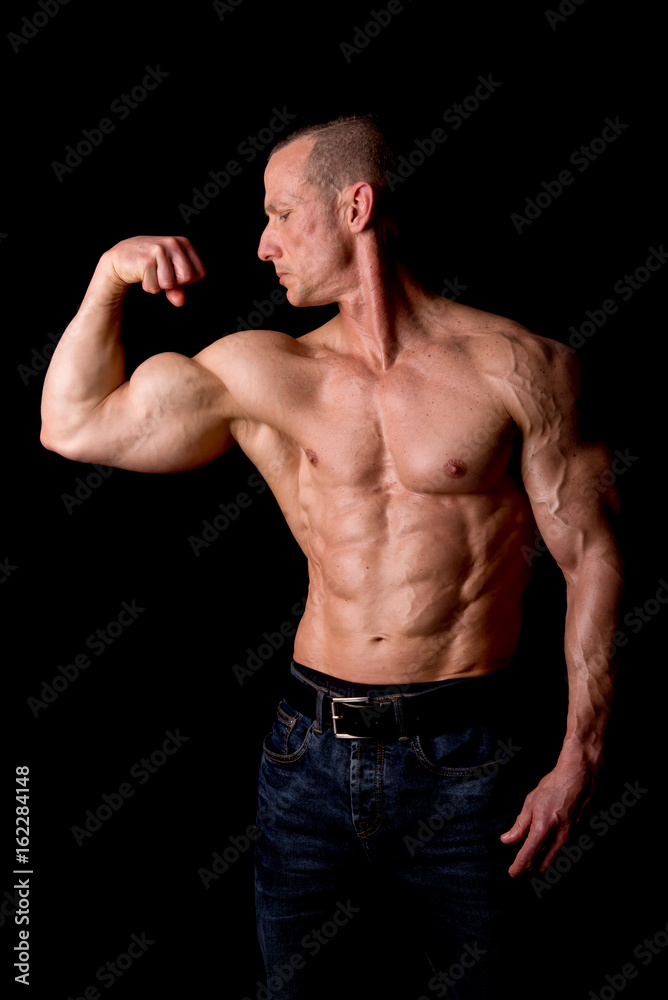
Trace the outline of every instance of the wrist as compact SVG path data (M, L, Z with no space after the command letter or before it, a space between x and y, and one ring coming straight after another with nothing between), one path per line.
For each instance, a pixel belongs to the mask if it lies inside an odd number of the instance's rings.
M100 257L94 272L85 296L84 300L92 301L98 306L103 305L116 306L122 303L130 285L118 276L108 251Z
M601 736L586 738L566 735L558 760L561 765L595 774L603 763L603 741Z

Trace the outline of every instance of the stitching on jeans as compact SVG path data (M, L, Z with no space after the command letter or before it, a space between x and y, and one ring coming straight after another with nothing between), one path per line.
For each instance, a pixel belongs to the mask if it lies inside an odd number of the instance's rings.
M288 715L282 708L282 702L280 702L277 707L277 714L286 724L293 725L300 713L298 712L293 716Z
M300 717L300 712L293 716L289 716L281 707L282 702L278 704L277 711L277 718L288 728L283 740L283 756L288 755L288 743L294 727L297 721Z
M356 763L355 790L355 798L357 815L360 817L360 826L361 824L361 817L360 802L359 787L360 765L360 760L359 741L358 743L358 751L355 759ZM357 836L360 837L360 832L356 830Z
M313 722L307 731L302 744L299 749L291 754L280 755L268 749L266 745L266 739L263 745L263 750L267 757L276 762L283 763L292 763L302 757L309 744L315 728L315 722Z
M375 826L369 833L374 833L381 825L383 814L383 785L382 780L384 764L385 748L384 742L380 741L377 748L377 783L376 810L377 818Z
M375 769L374 778L374 792L375 814L372 827L357 835L362 839L368 838L375 833L379 829L382 819L383 812L382 789L382 773L384 761L385 746L383 740L377 744Z
M454 768L442 767L432 764L425 755L419 742L419 737L416 736L411 739L412 746L420 763L428 770L439 775L449 777L457 777L469 775L479 775L485 777L491 776L484 773L484 768L488 766L492 763L499 763L494 761L488 761L483 764L468 768Z

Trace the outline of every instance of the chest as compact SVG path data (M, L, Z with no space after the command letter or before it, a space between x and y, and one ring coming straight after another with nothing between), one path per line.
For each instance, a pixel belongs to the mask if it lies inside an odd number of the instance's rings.
M516 429L486 381L475 374L465 362L426 357L415 363L401 364L379 376L347 364L327 365L314 381L309 405L295 405L295 419L288 431L304 457L303 472L324 487L382 488L396 484L418 493L461 493L494 489L507 468Z

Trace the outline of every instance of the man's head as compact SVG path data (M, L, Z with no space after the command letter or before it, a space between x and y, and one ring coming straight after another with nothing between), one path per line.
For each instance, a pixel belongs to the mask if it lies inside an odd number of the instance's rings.
M367 181L376 193L377 211L385 209L385 195L388 189L387 172L393 168L395 156L378 124L372 116L343 116L329 122L300 128L281 140L273 147L269 159L282 149L300 139L312 140L311 150L304 167L304 179L319 189L324 197L330 196L359 181Z
M379 126L369 116L350 116L320 125L304 127L284 138L272 149L265 173L266 200L265 210L269 220L257 250L261 259L273 262L288 292L289 301L295 305L314 305L335 302L344 293L351 266L360 247L356 240L375 241L376 246L384 245L397 232L387 205L388 186L385 173L393 166L393 154Z

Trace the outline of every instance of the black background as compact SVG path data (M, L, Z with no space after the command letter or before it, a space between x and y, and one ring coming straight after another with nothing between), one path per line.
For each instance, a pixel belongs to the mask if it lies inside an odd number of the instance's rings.
M304 562L271 496L248 485L254 469L241 453L230 453L198 472L162 477L113 470L85 494L77 481L95 471L48 452L39 444L39 407L47 347L71 321L101 252L138 233L187 234L207 266L207 279L188 290L183 310L133 287L126 301L124 330L129 370L154 353L171 349L190 356L236 326L276 289L274 273L255 256L261 230L264 154L249 162L237 148L286 108L293 126L354 111L377 111L405 156L439 126L449 137L398 189L416 259L439 292L447 280L462 288L461 301L517 320L564 343L604 300L613 298L620 308L577 350L598 383L600 415L613 448L634 457L617 482L623 502L622 540L628 569L622 616L652 600L668 575L663 510L665 400L658 270L624 302L614 286L662 245L660 71L653 41L660 28L645 5L614 8L588 0L551 25L542 4L438 5L409 2L358 52L342 49L382 4L264 4L247 0L226 11L204 1L177 7L122 2L100 6L72 0L37 30L24 25L41 8L26 1L3 14L5 148L0 247L4 285L3 389L6 526L2 551L8 722L4 760L5 831L12 834L14 766L30 765L32 863L30 929L32 995L67 999L97 984L96 971L143 932L153 943L111 987L113 997L146 995L256 997L263 973L255 940L251 850L205 888L199 873L255 820L255 778L261 744L290 652L287 643L241 686L232 669L289 621L308 584ZM653 601L642 627L622 623L621 675L607 767L591 811L618 801L627 780L648 790L563 879L539 896L528 885L549 957L533 970L536 997L597 995L630 960L639 970L623 995L653 997L667 962L662 954L644 968L632 951L666 926L659 741L665 710L664 606ZM529 594L526 638L538 677L559 675L564 588L549 556L544 556ZM398 943L361 918L354 938L369 946L378 994L415 1000L428 984L409 985ZM12 843L7 839L1 870L2 985L13 985ZM565 168L576 180L519 233L510 218ZM186 224L179 209L232 158L243 164L239 175ZM126 781L135 793L79 847L71 830ZM281 304L263 324L299 336L332 313ZM190 540L242 491L253 500L218 538L195 554ZM600 136L608 116L628 126L583 173L568 163L572 151ZM443 123L443 115L490 75L500 85L456 131ZM106 116L116 128L59 180L53 166ZM28 703L81 652L92 664L36 714ZM99 656L86 647L87 637L117 619L123 601L144 609ZM168 76L123 120L109 108L157 65ZM168 730L188 738L143 785L129 774L134 764L160 749ZM345 960L336 992L351 991ZM34 34L14 52L9 33Z

